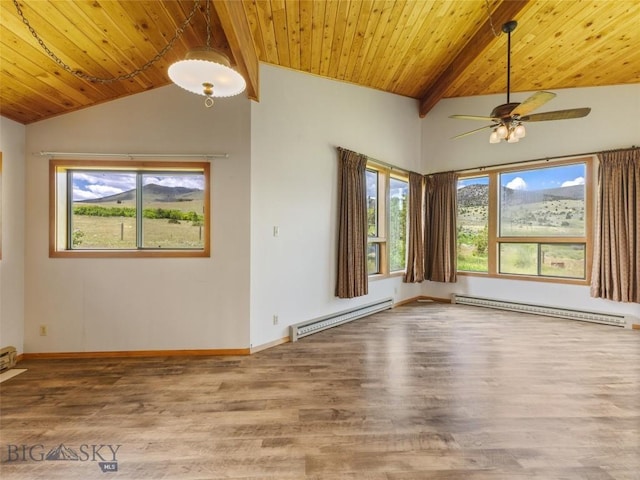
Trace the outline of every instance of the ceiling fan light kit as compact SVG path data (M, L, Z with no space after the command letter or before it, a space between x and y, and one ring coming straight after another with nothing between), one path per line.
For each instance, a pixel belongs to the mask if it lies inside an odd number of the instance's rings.
M509 143L515 143L526 136L526 130L524 125L519 122L512 122L509 126L502 124L495 128L494 129L489 138L489 143L500 143L501 140L505 140Z
M589 114L591 109L587 107L532 114L531 112L553 99L556 95L552 92L540 91L533 94L521 103L510 103L510 75L511 57L510 52L511 34L517 26L517 22L513 20L502 25L502 31L508 35L507 46L507 102L494 108L489 116L461 115L451 115L450 118L487 121L493 122L492 124L457 135L452 138L458 138L469 135L488 128L492 129L488 142L492 144L501 143L502 139L509 143L516 143L527 135L523 122L556 120L580 118Z

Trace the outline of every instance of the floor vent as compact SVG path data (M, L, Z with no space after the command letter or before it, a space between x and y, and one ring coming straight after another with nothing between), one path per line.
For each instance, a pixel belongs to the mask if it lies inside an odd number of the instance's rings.
M296 324L290 326L290 338L292 342L304 337L332 327L334 327L393 307L393 300L389 298L337 313L325 316Z
M611 325L616 326L625 327L627 321L625 315L570 309L539 305L535 305L509 301L454 294L452 297L452 303L480 306L484 307L542 315Z

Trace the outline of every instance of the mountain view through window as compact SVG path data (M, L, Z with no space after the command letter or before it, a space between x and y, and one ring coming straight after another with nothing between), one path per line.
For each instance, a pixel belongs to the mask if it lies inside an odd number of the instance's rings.
M458 271L490 273L491 255L496 255L497 273L502 274L539 276L578 279L584 279L586 275L586 193L587 163L571 164L521 170L512 170L473 177L462 177L458 184ZM497 205L491 206L491 188L496 189ZM495 234L491 235L491 225L495 225Z

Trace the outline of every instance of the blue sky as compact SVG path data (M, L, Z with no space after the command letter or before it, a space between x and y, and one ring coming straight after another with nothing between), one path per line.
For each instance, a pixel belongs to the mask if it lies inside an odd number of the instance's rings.
M110 196L136 188L136 174L127 172L125 173L118 173L94 171L76 171L72 173L73 177L73 201L85 200ZM204 190L204 176L201 174L183 174L159 175L150 173L143 176L143 185L154 184L170 187L184 187Z
M585 181L585 168L583 164L577 164L573 165L568 165L535 169L506 173L501 174L501 185L509 188L527 190L537 190L575 185L582 185ZM488 184L488 177L479 178L465 179L459 181L459 187L476 184Z
M390 178L389 193L390 197L403 198L408 195L408 182L391 177ZM368 198L376 198L371 192L375 192L378 179L377 175L374 171L366 170L366 174L365 176L367 184Z

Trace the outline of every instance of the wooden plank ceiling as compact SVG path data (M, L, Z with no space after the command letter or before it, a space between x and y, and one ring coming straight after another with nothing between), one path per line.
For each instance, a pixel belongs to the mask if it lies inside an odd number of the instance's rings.
M306 0L214 0L211 4L211 45L225 52L247 80L249 98L259 99L258 61L418 99L416 111L424 115L442 98L499 93L506 91L506 35L500 33L501 23L514 18L520 23L512 36L512 92L621 84L640 83L640 0ZM18 0L25 17L51 51L73 68L93 76L111 78L139 69L156 56L168 43L194 6L194 0ZM0 0L0 115L25 124L171 83L165 73L169 65L182 57L189 48L206 44L205 1L199 2L196 13L182 35L166 54L137 77L112 83L100 83L79 79L51 60L18 15L14 0ZM487 10L491 11L492 29Z

